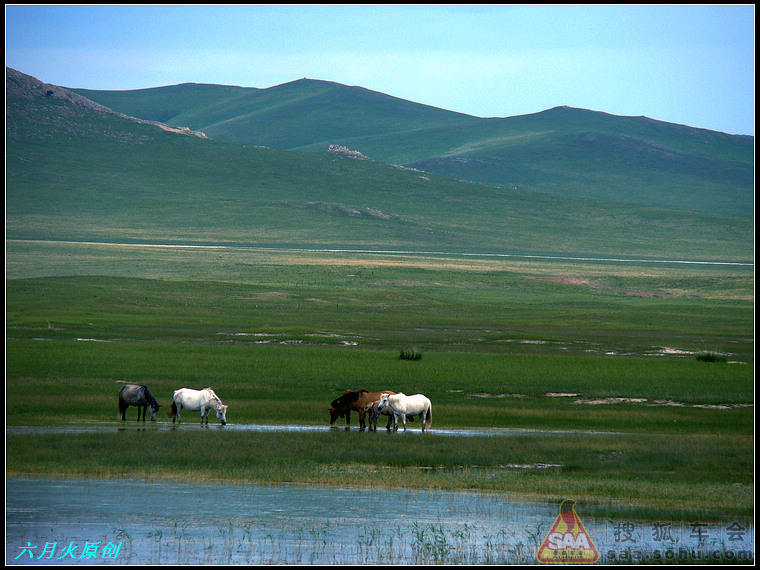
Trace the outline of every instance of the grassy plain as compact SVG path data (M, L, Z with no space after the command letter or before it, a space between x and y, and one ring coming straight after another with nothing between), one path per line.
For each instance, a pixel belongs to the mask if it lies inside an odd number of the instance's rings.
M754 271L751 267L553 261L461 256L426 256L231 249L174 248L10 241L6 250L6 474L126 476L188 480L222 479L307 484L483 490L556 500L571 497L611 509L721 516L752 514L753 506ZM425 436L347 431L264 433L233 429L246 424L327 425L329 402L348 387L427 393L434 405L433 430ZM212 386L229 406L229 428L197 429L195 418L178 430L167 429L166 416L144 430L134 430L134 409L124 431L116 420L117 391L124 381L147 384L165 408L174 388ZM435 428L519 428L515 433L483 436L435 434ZM104 431L77 433L13 430L18 426L62 427L104 425ZM694 356L703 350L724 353L728 362L699 362ZM424 356L418 361L399 360L399 349L417 348ZM601 398L640 399L593 404Z

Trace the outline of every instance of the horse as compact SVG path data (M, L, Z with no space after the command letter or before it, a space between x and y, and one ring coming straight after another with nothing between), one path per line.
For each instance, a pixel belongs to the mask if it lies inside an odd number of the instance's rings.
M366 389L354 390L345 390L340 397L332 401L329 411L331 419L330 425L334 425L339 417L345 417L347 428L350 424L350 415L352 410L359 413L360 430L364 430L366 426L365 422L366 406L379 399L383 393L394 394L396 393L391 391L379 392L370 392Z
M156 421L156 413L160 406L146 385L125 384L121 389L119 393L119 419L125 422L125 412L130 405L138 407L138 414L137 420L140 421L140 416L142 411L142 421L145 421L146 410L149 410L151 421Z
M208 426L208 412L212 409L216 410L217 417L222 425L226 425L226 413L228 406L223 404L220 399L210 387L199 391L186 388L177 389L173 394L173 400L168 414L171 419L173 424L176 419L181 423L180 413L182 408L186 408L190 411L201 411L201 425L205 422Z
M394 431L398 431L398 417L403 416L404 430L406 432L406 416L419 416L422 421L422 433L426 428L430 428L432 421L432 405L430 401L426 396L419 394L408 396L402 393L395 394L383 393L378 404L378 410L382 412L384 409L391 408L394 415Z
M369 431L377 431L377 421L380 415L388 416L388 421L386 426L386 430L390 431L394 416L391 408L387 407L381 411L378 408L380 401L380 399L365 406L365 414L368 419L368 427ZM410 421L413 421L413 417L409 417Z

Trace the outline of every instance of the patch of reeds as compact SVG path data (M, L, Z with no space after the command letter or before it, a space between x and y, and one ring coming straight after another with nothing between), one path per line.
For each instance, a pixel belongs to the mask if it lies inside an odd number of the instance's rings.
M482 524L450 525L415 522L408 525L399 525L390 530L371 523L356 530L355 549L349 547L352 534L327 522L319 526L307 524L297 525L287 530L274 526L243 523L241 527L230 522L225 526L209 526L209 534L204 536L195 529L177 534L176 528L173 536L159 529L148 533L134 545L130 542L125 550L124 562L133 563L136 558L148 564L189 564L200 560L208 564L406 564L424 565L431 564L526 564L532 562L537 544L535 540L523 541L515 531L509 532L503 529L492 529L487 521Z

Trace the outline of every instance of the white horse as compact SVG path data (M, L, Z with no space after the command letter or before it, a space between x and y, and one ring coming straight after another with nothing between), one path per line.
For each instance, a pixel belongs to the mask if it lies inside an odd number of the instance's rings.
M191 411L201 411L201 424L205 423L208 424L208 413L210 409L214 409L222 425L226 425L226 413L228 406L223 404L220 399L211 388L206 388L200 391L186 388L182 388L175 391L173 395L173 402L168 413L173 422L178 419L181 424L180 412L183 407Z
M432 405L430 401L426 396L419 394L408 396L402 393L398 393L394 395L383 393L378 406L378 411L382 412L385 408L390 407L394 415L394 431L398 431L398 417L402 415L403 419L404 431L406 431L406 416L419 416L422 422L422 431L431 426L432 420Z

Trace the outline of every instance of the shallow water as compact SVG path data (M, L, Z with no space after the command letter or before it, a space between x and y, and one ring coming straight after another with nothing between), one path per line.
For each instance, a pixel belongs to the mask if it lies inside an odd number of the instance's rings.
M314 432L359 431L358 425L347 427L343 424L327 425L277 425L255 424L235 424L229 423L223 426L217 423L209 422L208 426L202 426L196 421L186 421L181 424L166 422L141 422L134 421L108 423L98 422L52 426L15 426L6 428L6 434L42 434L46 433L65 434L88 433L104 433L128 430L171 430L218 429L252 432ZM427 430L424 435L447 436L515 436L537 434L555 434L559 436L565 434L594 434L637 435L618 432L602 432L586 430L547 430L516 428L436 428ZM409 426L406 432L400 430L394 434L398 436L411 435L422 435L420 428ZM375 432L364 431L369 435L381 436L389 434L383 426Z
M6 482L6 564L117 564L327 564L444 563L449 564L536 563L536 551L560 513L558 505L519 501L504 495L458 492L346 489L241 484L152 482L123 479L8 478ZM751 521L743 520L694 525L683 523L606 520L584 516L582 503L575 510L600 553L602 562L611 561L625 552L642 560L675 560L687 549L698 557L718 556L719 560L729 561L754 554L754 531Z

